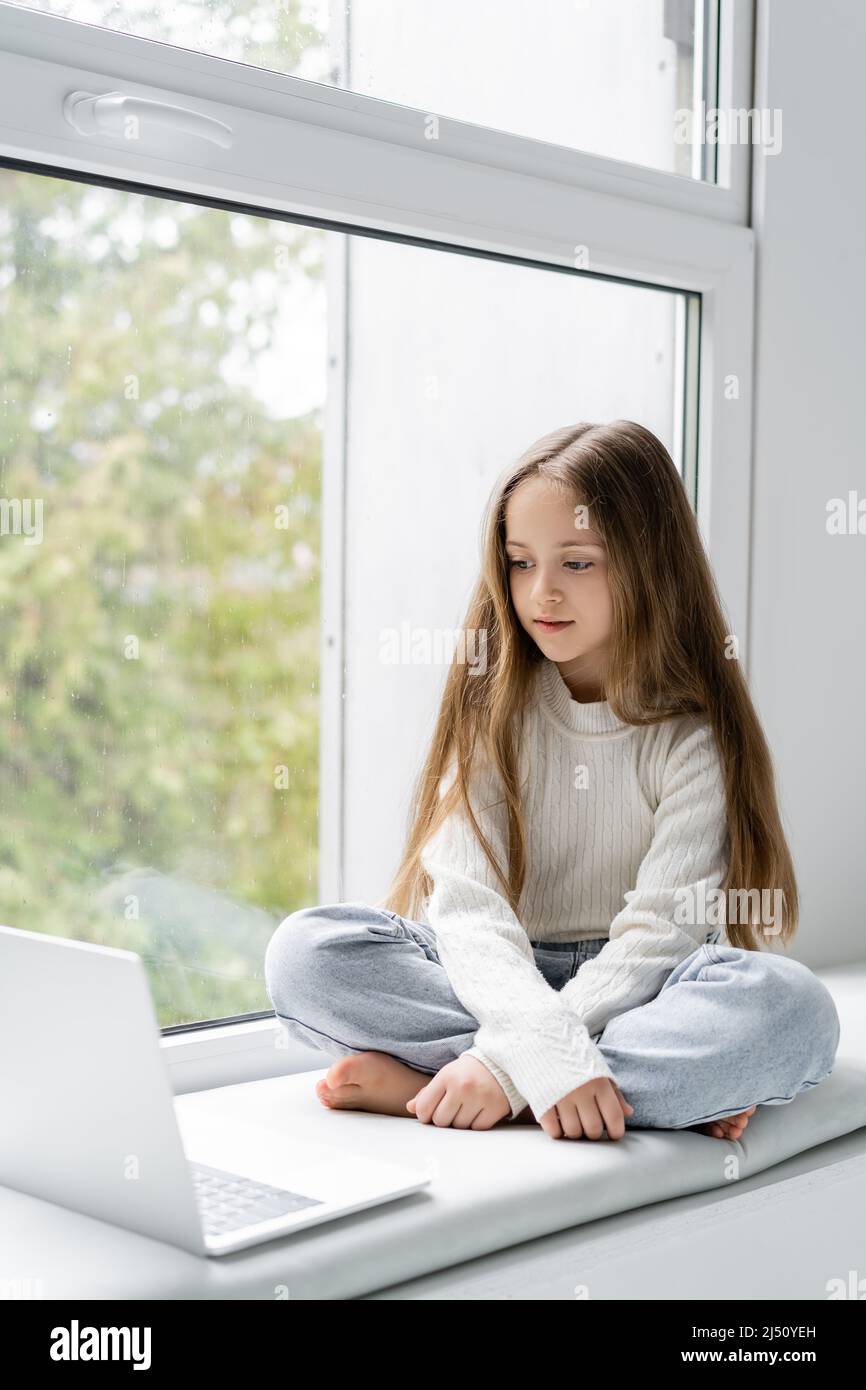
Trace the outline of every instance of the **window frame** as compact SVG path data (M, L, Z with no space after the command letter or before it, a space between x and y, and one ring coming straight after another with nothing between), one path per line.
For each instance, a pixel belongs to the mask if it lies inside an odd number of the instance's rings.
M754 237L749 220L750 148L719 146L719 173L731 186L717 186L441 117L437 142L423 137L427 112L31 10L0 0L0 162L37 173L64 173L139 191L280 216L359 235L377 235L620 280L655 284L699 294L697 518L745 667L748 649L754 270ZM318 902L339 900L351 868L343 862L343 730L345 553L343 408L339 388L329 392L323 465L323 547L332 559L324 570L321 600L320 874ZM161 1046L176 1094L322 1066L322 1054L287 1042L272 1013L235 1020L219 1020L162 1031ZM138 152L130 142L80 135L63 117L62 98L71 90L118 90L193 107L230 125L235 135L230 151L208 143L195 163ZM718 106L751 107L754 18L752 0L721 0ZM345 305L335 284L329 307L332 331L345 334ZM575 246L589 246L590 271L574 268Z

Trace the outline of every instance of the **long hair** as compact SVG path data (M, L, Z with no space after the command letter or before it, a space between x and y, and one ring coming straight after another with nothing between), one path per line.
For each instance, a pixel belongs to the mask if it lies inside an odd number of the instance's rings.
M569 500L585 506L606 548L613 615L608 665L604 674L604 697L617 717L629 725L648 725L684 713L702 713L710 720L723 772L728 825L729 867L722 891L727 905L731 892L748 895L749 913L723 916L725 938L732 946L759 950L752 890L781 893L781 921L775 919L772 934L787 944L798 926L799 903L793 864L780 819L771 755L736 655L692 507L671 456L652 432L633 421L617 420L607 424L580 423L551 431L528 448L500 477L488 501L482 525L481 573L469 602L464 629L487 636L485 670L454 661L449 668L429 752L413 789L407 839L398 870L381 905L410 918L418 914L434 886L420 859L422 849L449 814L458 809L467 816L516 916L526 876L526 843L518 773L520 732L534 673L543 655L518 620L511 598L505 540L507 502L523 480L539 477L560 488ZM501 866L476 820L468 794L476 758L486 760L497 776L507 810L509 863ZM456 773L443 796L439 783L456 762Z

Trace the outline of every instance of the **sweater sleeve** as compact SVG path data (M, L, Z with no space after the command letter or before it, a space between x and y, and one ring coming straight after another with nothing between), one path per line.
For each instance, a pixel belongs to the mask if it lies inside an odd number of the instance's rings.
M582 1022L544 978L536 966L528 936L509 905L463 808L457 807L421 851L421 859L434 884L426 909L428 924L435 930L438 954L456 996L480 1024L468 1053L486 1064L508 1095L512 1119L528 1104L537 1120L571 1090L597 1077L612 1075ZM491 770L473 770L471 795L473 811L504 873L507 869L505 800L495 800L497 790Z
M582 964L576 975L562 989L561 996L596 1041L611 1018L653 1000L671 971L707 939L708 927L702 923L678 925L684 899L699 906L702 885L708 891L721 887L727 873L729 845L723 774L711 725L699 716L688 716L675 737L665 763L651 844L638 870L635 888L625 893L625 906L610 923L609 940L596 956Z

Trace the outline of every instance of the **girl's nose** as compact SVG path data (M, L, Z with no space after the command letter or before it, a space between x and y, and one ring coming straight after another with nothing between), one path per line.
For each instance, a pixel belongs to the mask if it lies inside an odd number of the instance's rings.
M551 583L541 580L536 587L534 594L536 601L551 602L555 602L561 600L561 592Z

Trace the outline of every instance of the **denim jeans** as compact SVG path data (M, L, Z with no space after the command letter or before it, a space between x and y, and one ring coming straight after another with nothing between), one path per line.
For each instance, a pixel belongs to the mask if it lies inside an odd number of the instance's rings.
M803 964L782 954L745 950L710 940L680 962L651 1001L614 1017L594 1039L633 1113L625 1117L626 1127L682 1128L718 1119L757 1105L784 1105L830 1075L841 1033L837 1011L827 987ZM461 1004L438 957L434 928L360 901L308 907L293 913L278 926L265 951L265 984L276 1015L291 1036L334 1057L370 1050L387 1053L422 1073L434 1074L472 1045L479 1023ZM535 964L549 985L558 991L608 940L601 937L568 942L531 942Z

